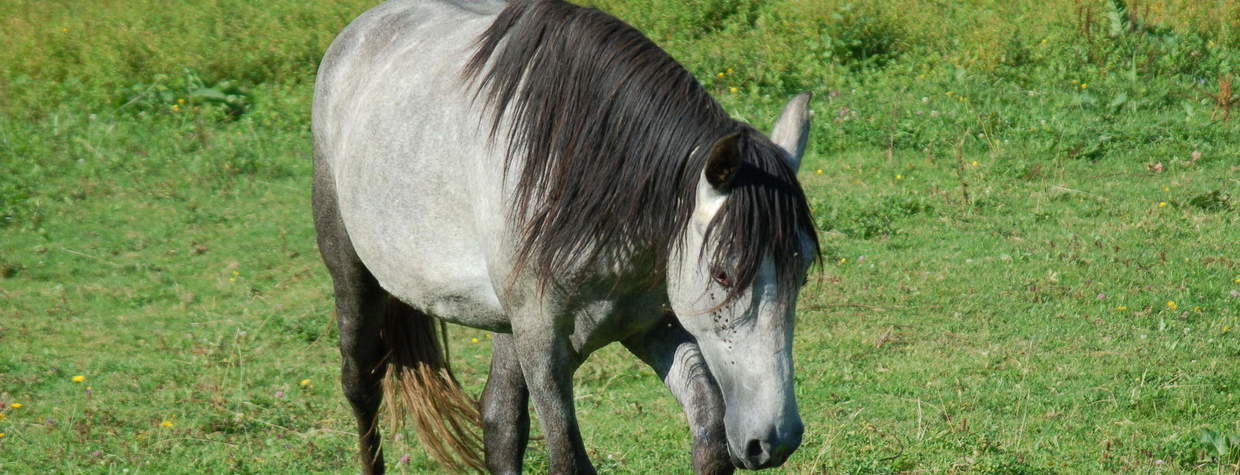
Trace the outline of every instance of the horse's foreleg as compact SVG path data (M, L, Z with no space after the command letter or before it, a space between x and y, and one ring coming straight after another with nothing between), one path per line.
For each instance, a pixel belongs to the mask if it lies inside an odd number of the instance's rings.
M570 346L567 338L557 335L551 326L534 325L531 329L513 321L514 348L548 447L549 472L557 474L590 474L596 473L586 453L575 414L571 376L581 361Z
M490 373L482 397L484 449L487 469L493 474L515 474L521 472L524 453L529 437L530 421L528 409L529 393L510 334L494 334L492 349L492 359Z
M695 474L733 474L734 466L728 451L724 421L724 404L719 387L709 370L693 337L684 330L674 317L669 315L666 319L655 325L650 329L621 341L626 348L653 368L681 404L689 422L693 440L693 462Z

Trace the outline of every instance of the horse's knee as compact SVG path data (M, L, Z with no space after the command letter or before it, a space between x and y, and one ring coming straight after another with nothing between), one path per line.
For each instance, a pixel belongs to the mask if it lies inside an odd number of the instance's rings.
M489 429L491 425L502 423L501 414L505 408L501 408L501 404L494 398L490 391L485 391L480 401L482 420L484 429Z
M340 375L342 390L347 400L356 407L370 407L377 406L382 396L382 378L383 374L382 359L363 354L356 348L351 348L342 341L342 361Z
M694 443L693 456L694 472L699 475L708 474L714 475L719 474L725 475L734 473L735 466L726 448L726 445L720 444L700 444Z
M525 413L528 402L528 393L518 373L515 381L510 374L493 374L484 390L481 408L484 430L502 430L513 425L514 421L521 419L521 415Z
M509 403L507 398L496 400L489 398L484 398L482 405L482 421L484 432L499 432L511 428L515 419L517 419L516 410L525 410L525 408L518 408L514 405Z
M370 406L377 406L381 400L382 396L381 380L374 378L366 378L346 369L342 369L341 379L342 391L347 400L355 406L369 407Z

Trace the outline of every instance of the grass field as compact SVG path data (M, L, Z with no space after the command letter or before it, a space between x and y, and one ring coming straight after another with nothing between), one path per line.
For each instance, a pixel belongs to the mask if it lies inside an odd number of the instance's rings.
M594 3L635 24L679 59L737 116L766 129L786 97L803 89L815 92L815 122L801 178L812 201L827 258L818 279L802 293L796 343L798 396L807 427L805 444L781 470L800 472L980 471L985 472L1240 471L1240 110L1236 110L1240 59L1240 2L1233 0L1026 0L953 2L805 0L601 0ZM354 472L354 425L336 380L338 360L328 277L317 256L309 213L309 105L316 62L336 32L373 2L99 1L0 0L0 184L0 472ZM653 375L622 349L608 346L577 374L577 403L587 447L600 470L620 472L688 471L688 434L677 406ZM486 333L454 327L450 338L459 376L471 391L481 390L490 353ZM435 470L412 437L386 434L389 467L408 472ZM535 440L526 459L531 472L545 471L545 450Z

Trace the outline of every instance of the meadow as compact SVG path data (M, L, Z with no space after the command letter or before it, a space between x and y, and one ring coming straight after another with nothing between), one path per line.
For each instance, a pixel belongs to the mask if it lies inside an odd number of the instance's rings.
M679 59L736 116L766 130L790 94L814 91L812 139L801 172L825 249L822 267L801 295L795 352L805 443L781 470L794 473L984 472L993 473L1240 471L1240 98L1240 0L972 0L960 2L805 0L596 0L592 3L632 23ZM355 472L355 426L340 389L329 277L318 258L309 211L309 108L316 64L336 32L375 1L97 0L93 2L0 0L0 211L0 472ZM616 345L598 352L577 374L577 405L586 443L599 470L621 473L688 472L688 432L676 404L650 371ZM452 327L449 338L458 376L474 394L482 388L490 355L487 333ZM437 470L410 435L385 433L388 467L412 473ZM545 450L535 439L526 458L530 472L545 472Z

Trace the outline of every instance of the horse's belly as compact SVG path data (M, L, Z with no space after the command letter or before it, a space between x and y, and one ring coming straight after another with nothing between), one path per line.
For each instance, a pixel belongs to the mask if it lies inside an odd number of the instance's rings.
M387 201L370 201L381 205L351 207L352 211L341 214L358 256L384 289L410 306L447 321L473 327L507 332L508 327L483 254L474 244L473 231L465 223L469 218L459 215L451 216L447 208L429 203L412 203L386 193ZM376 188L354 194L364 200L367 195L381 194L381 189ZM404 213L406 217L394 216Z
M349 157L338 162L336 185L342 218L358 256L386 290L413 307L452 322L480 328L503 329L507 326L490 272L491 240L488 233L487 202L499 199L470 179L472 162L477 160L472 141L445 131L449 126L426 128L426 124L435 120L418 117L414 107L403 107L370 117L368 130L386 130L385 138L373 137L354 141L356 146L345 152ZM421 124L417 126L394 126L390 124Z

